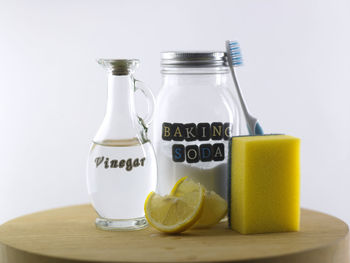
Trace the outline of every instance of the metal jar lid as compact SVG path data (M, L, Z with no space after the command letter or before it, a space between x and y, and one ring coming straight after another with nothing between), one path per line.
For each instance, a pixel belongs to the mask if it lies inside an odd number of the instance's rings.
M182 67L200 68L213 67L223 67L227 66L227 57L225 52L217 51L189 51L191 52L183 51L169 51L161 53L161 66L164 67L175 67L173 68Z

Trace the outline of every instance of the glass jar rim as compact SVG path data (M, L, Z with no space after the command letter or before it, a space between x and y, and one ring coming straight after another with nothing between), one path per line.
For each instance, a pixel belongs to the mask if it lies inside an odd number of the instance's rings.
M161 72L164 75L201 75L222 74L226 74L229 72L229 68L227 66L223 66L219 67L220 66L214 67L192 67L188 66L190 67L162 67Z

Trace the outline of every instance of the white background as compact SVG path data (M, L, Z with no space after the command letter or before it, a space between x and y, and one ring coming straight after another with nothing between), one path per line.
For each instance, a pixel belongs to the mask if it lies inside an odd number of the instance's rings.
M136 75L149 85L156 95L160 88L159 52L166 50L223 50L225 39L235 39L240 41L245 63L243 67L238 69L238 77L251 110L260 120L266 132L282 132L302 138L302 169L301 206L330 213L350 223L350 166L350 102L350 39L349 35L350 11L349 1L318 0L310 1L283 0L197 1L58 1L0 1L0 179L0 223L24 214L44 209L88 202L85 178L85 163L91 140L99 127L105 112L107 80L104 70L95 62L95 58L140 58L142 63Z

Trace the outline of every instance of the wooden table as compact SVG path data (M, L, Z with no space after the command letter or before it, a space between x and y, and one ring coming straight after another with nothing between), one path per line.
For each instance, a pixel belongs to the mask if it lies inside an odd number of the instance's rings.
M158 232L150 227L144 230L129 232L112 232L97 230L94 225L96 214L90 205L80 205L50 210L24 216L10 221L0 226L0 263L40 263L95 262L267 262L271 263L280 262L287 263L291 262L324 263L332 262L337 263L350 263L348 226L337 218L318 212L303 209L301 215L301 232L248 235L241 235L227 228L226 224L222 223L210 229L202 230L192 230L179 235L166 235Z

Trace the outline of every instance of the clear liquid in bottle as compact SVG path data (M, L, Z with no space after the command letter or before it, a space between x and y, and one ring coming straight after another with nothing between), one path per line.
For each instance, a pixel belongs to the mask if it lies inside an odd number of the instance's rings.
M100 218L117 219L120 221L133 219L131 225L140 220L144 220L144 202L149 192L154 191L156 187L156 177L152 175L156 174L156 161L152 145L148 142L141 144L137 138L133 140L117 141L106 141L99 144L93 142L88 160L88 189L91 199L93 205Z

